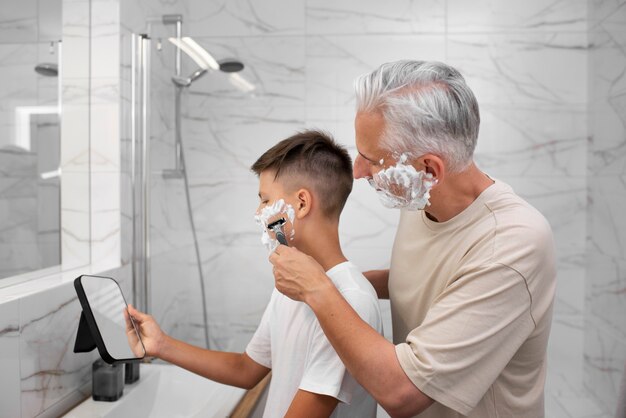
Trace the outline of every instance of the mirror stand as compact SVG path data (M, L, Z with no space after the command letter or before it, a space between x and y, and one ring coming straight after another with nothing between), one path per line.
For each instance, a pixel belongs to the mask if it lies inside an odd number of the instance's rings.
M85 315L82 310L81 313L77 332L74 347L74 353L85 353L90 352L96 348L96 343L94 339L89 326Z

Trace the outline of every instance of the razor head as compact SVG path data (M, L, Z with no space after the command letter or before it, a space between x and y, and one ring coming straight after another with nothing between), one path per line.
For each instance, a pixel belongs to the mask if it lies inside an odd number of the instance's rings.
M285 225L286 221L284 218L280 218L275 221L270 223L267 225L267 229L273 231L273 232L277 232L277 228L279 230L281 230L284 225Z
M283 245L288 246L287 240L283 231L283 227L286 223L286 220L284 218L280 218L273 222L272 222L267 225L267 229L275 233L276 239L279 243Z

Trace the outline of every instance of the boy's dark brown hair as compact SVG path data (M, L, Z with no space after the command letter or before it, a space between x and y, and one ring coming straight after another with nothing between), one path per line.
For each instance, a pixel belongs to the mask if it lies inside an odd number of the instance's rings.
M334 141L330 135L324 132L315 130L305 130L281 141L268 150L252 165L251 170L258 175L268 170L275 171L274 180L281 179L285 187L292 189L305 186L309 186L318 198L320 207L326 216L338 219L352 188L353 181L352 170L352 161L346 149Z

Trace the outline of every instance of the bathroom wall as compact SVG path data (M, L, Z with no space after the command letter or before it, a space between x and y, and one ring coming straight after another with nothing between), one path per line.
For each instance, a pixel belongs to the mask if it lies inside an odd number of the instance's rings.
M584 398L582 391L583 325L587 135L587 1L554 1L548 8L544 2L484 1L475 2L422 0L394 2L393 7L374 1L271 1L263 2L187 0L185 31L218 58L237 57L248 66L242 74L258 87L252 96L238 92L218 73L202 78L191 87L184 112L183 133L191 179L192 204L200 236L212 335L218 349L242 350L255 329L273 285L269 264L251 216L257 205L257 181L247 168L272 144L306 126L328 129L355 154L353 125L354 107L352 80L359 74L370 71L382 62L405 58L445 61L460 68L478 97L483 119L476 159L483 170L508 184L545 214L554 229L558 253L558 291L550 353L550 372L547 402L548 416L566 416L573 411L567 400ZM382 208L365 182L358 181L341 220L341 236L346 255L364 269L386 267L398 212Z
M626 77L624 73L626 62L626 4L625 0L611 1L592 1L589 20L591 49L589 53L589 130L588 169L587 258L585 304L585 386L606 409L607 413L614 414L621 382L624 377L626 362L626 261L626 222L623 215L626 204Z

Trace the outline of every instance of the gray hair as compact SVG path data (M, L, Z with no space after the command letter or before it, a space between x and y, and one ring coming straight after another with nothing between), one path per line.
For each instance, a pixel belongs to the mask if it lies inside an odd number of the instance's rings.
M474 95L459 72L451 66L437 62L403 60L384 64L371 73L360 76L355 82L355 86L358 112L382 112L385 122L382 145L388 151L396 153L408 152L412 155L435 154L442 158L451 172L462 172L472 161L478 135L480 120L478 104Z

